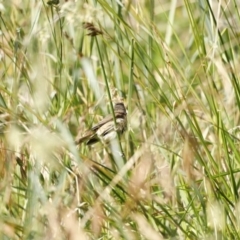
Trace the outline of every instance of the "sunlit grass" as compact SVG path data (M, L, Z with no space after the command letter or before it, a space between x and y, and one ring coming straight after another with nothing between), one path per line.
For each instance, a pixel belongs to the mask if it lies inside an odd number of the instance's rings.
M1 119L0 176L0 239L239 239L239 188L240 184L239 125L240 90L239 85L239 35L237 2L223 3L179 1L138 1L134 2L106 1L63 1L56 5L41 1L13 0L0 3L1 16L0 65L1 82L0 103ZM85 145L75 146L74 141L78 134L82 135L105 115L112 112L112 93L115 88L128 109L128 129L120 138L120 142L107 146L101 143L90 147ZM88 26L91 22L95 28Z

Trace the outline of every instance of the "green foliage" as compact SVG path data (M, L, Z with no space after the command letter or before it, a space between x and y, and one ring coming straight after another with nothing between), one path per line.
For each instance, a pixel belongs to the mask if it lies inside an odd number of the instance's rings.
M215 1L107 1L22 1L13 0L0 2L0 77L0 118L1 122L0 171L0 239L240 239L240 204L239 200L240 178L239 126L240 119L239 52L239 3L235 0L224 3ZM117 89L119 97L123 98L128 111L128 131L111 145L97 144L90 147L84 145L76 146L74 140L77 135L81 135L108 113L113 113L113 89Z

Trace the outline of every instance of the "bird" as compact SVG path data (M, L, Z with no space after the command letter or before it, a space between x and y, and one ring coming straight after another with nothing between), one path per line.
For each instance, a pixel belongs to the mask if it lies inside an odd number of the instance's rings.
M87 145L91 145L100 141L104 143L108 143L115 138L116 138L118 133L122 134L127 128L127 112L125 106L123 102L116 102L114 106L114 112L116 123L116 128L113 116L112 114L108 115L89 130L85 132L85 133L81 138L77 137L75 142L77 145L83 143L84 141Z

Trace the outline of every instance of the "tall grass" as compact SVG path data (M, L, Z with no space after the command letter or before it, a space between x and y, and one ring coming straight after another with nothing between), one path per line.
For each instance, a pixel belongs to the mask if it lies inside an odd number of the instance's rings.
M49 2L43 1L0 1L0 27L1 31L0 46L0 100L1 122L0 175L0 239L240 239L240 210L239 193L240 181L239 122L240 93L239 78L239 3L235 0L227 2L205 1L72 1ZM124 98L128 111L128 130L115 144L107 146L100 143L90 147L85 145L75 146L74 140L77 135L81 135L104 116L112 111L112 90L117 88L117 94ZM86 28L88 23L94 24L95 30Z

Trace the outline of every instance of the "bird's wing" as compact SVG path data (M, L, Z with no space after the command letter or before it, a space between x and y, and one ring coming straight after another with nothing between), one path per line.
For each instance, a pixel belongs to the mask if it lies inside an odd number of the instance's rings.
M81 137L77 136L75 142L76 144L80 144L86 141L87 141L87 139L95 137L93 136L97 134L93 131L89 130L86 132L85 132L84 136Z
M99 136L103 136L109 133L110 132L115 130L115 125L113 119L110 120L112 121L107 121L104 125L100 126L102 127L97 129L97 133ZM121 116L119 116L117 115L116 117L117 129L118 132L118 124L121 124L122 121L124 121L124 117L123 119L121 114Z
M114 130L114 123L113 121L109 121L107 122L103 125L102 126L102 127L97 130L97 135L102 137L109 133L110 132Z
M94 126L93 126L91 130L94 131L96 131L101 127L108 122L113 120L113 119L112 115L109 115L107 116L99 122Z

